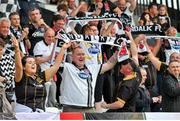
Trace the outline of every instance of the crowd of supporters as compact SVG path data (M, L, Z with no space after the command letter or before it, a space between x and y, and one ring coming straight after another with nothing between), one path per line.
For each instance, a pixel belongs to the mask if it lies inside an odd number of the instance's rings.
M0 11L0 87L4 89L6 96L2 96L0 101L1 105L0 110L5 113L10 112L46 112L50 106L61 110L64 112L101 112L105 111L110 112L180 112L180 48L180 39L176 38L177 32L176 28L171 25L171 20L168 15L167 6L152 3L143 11L141 16L136 20L134 16L134 11L137 5L137 0L54 0L46 1L47 3L56 5L57 11L52 18L48 17L53 15L42 16L40 9L36 0L12 0L18 3L19 8L12 10L7 17L4 11ZM120 33L125 34L125 38L131 42L122 41L121 47L97 43L90 43L86 41L77 42L73 41L62 43L59 50L55 52L57 41L62 42L56 38L58 34L71 34L87 36L105 36L118 38ZM131 23L123 23L123 25L114 20L87 20L76 22L72 24L68 24L69 18L87 17L107 15L114 14L122 18L126 15L131 19ZM133 34L130 27L139 26L152 26L157 25L163 37L156 39L152 38L148 39L148 33L144 34ZM51 25L46 24L44 18L51 20ZM131 24L129 28L123 27L127 24ZM6 104L9 110L4 110ZM4 5L0 4L0 9Z

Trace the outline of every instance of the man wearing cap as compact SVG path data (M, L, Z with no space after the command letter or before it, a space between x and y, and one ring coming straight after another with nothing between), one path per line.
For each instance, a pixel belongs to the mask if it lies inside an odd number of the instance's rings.
M119 70L122 76L119 79L119 81L117 85L116 86L114 96L114 101L113 103L109 103L103 102L102 105L103 108L109 109L108 112L135 112L136 96L137 92L140 82L140 72L138 66L137 68L138 63L137 54L137 49L131 34L129 33L131 32L126 32L126 33L131 41L130 47L131 53L131 57L130 59L127 53L127 48L124 48L126 47L122 45L121 49L118 54L118 60Z

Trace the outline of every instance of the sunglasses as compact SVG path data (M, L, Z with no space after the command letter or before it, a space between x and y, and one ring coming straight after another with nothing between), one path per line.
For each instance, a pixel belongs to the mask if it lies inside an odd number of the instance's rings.
M118 65L128 65L126 64L130 63L130 59L127 59L123 61L118 63Z

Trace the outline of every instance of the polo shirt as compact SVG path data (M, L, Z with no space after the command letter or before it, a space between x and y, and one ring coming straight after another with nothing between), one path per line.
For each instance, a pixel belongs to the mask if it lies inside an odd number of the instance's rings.
M47 57L51 55L54 45L54 43L51 43L51 45L49 45L43 40L39 42L35 45L33 52L35 57ZM51 59L50 61L42 63L40 65L41 70L43 71L49 68L50 68L51 64Z

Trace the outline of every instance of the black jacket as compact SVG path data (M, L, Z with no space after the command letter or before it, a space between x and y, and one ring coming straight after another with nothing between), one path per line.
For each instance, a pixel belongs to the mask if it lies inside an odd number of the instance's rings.
M180 110L180 82L178 82L178 81L173 75L169 74L164 78L164 80L162 82L162 105L163 111L168 112L179 112Z

